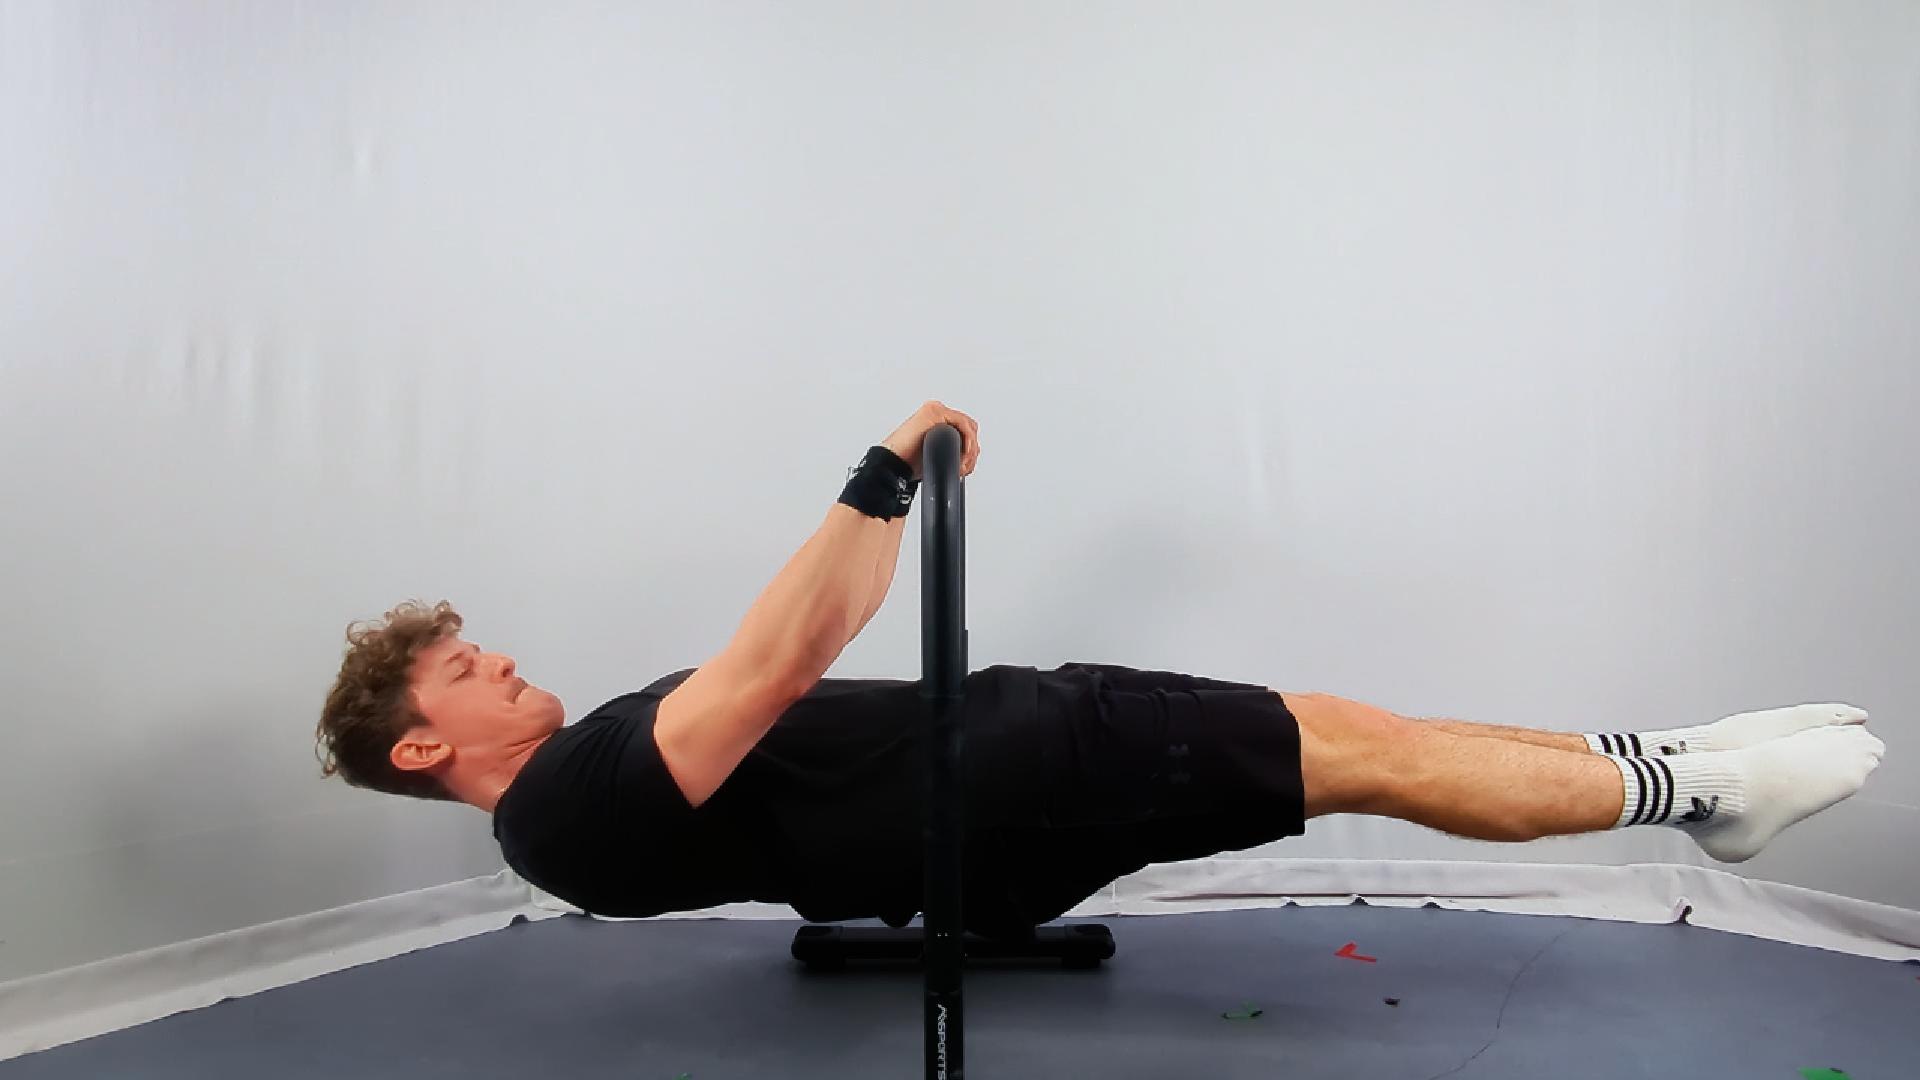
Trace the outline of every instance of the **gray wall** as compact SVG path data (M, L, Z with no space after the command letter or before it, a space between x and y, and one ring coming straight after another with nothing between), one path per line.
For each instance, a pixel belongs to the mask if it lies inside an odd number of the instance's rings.
M828 507L850 462L928 396L978 416L987 451L970 487L973 663L1107 660L1338 692L1412 712L1569 729L1665 726L1793 701L1846 699L1876 711L1891 757L1861 797L1786 835L1748 873L1919 908L1920 764L1914 418L1920 406L1920 8L1904 3L710 5L93 4L0 1L0 730L0 980L498 869L484 815L357 792L317 779L309 734L349 622L410 596L455 599L479 642L508 650L579 712L711 653ZM1333 819L1280 853L1620 862L1698 858L1683 837L1649 830L1511 849L1457 842L1393 823ZM915 675L917 553L909 543L893 600L834 673Z

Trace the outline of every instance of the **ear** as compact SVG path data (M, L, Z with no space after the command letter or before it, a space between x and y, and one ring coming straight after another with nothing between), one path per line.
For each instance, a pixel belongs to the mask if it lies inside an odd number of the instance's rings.
M416 728L401 737L390 752L390 759L394 766L404 771L420 771L433 769L450 760L453 755L453 748L449 745L429 737L424 729Z

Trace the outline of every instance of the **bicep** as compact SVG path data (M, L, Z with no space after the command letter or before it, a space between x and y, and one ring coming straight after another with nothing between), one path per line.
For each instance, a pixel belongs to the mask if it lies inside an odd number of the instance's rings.
M655 717L654 736L663 761L690 805L698 807L714 794L782 714L801 696L794 689L796 681L731 647L695 671L661 701Z

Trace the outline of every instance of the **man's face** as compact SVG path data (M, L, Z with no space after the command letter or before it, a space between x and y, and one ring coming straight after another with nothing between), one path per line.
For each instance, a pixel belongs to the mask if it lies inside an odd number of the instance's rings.
M533 686L517 675L514 661L505 655L486 652L454 635L420 651L411 672L411 686L417 707L428 720L427 730L416 729L414 736L434 740L458 750L515 747L558 730L564 723L564 706L555 695Z

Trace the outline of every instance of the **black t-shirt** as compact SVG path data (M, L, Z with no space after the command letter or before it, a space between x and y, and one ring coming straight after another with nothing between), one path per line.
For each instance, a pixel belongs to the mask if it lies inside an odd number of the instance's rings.
M658 703L693 671L687 668L611 701L553 735L535 751L495 807L493 829L508 866L542 889L594 915L635 918L747 900L789 904L808 921L879 917L899 924L921 910L926 707L916 681L824 678L785 712L712 797L696 809L689 805L664 763L652 734ZM965 817L969 831L1043 822L1047 750L1036 716L1036 669L994 666L967 675L963 701Z

